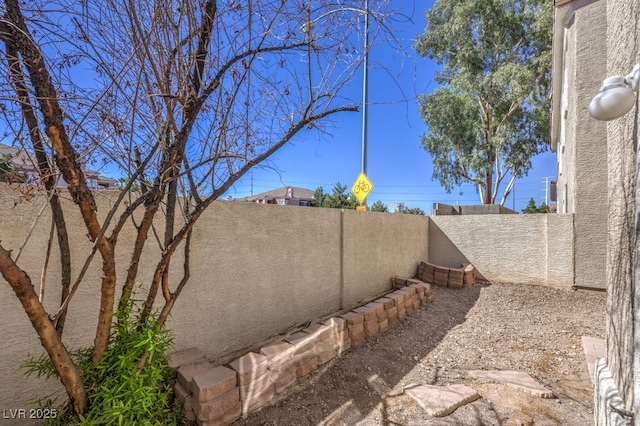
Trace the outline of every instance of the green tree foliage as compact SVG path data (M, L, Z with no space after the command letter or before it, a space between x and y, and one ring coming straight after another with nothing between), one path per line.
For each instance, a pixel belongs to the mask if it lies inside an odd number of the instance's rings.
M411 208L406 208L406 207L401 210L401 213L407 214L420 215L425 215L425 213L422 209L417 207Z
M382 201L378 200L379 201L374 202L369 209L369 211L380 212L389 212L388 208Z
M354 210L358 204L357 200L349 193L346 185L342 185L338 182L334 186L331 194L325 194L322 187L318 187L314 193L314 198L313 205L319 207L331 208L352 209Z
M322 187L318 187L314 192L313 201L311 202L312 206L317 207L322 207L322 204L325 196L324 191Z
M540 206L536 206L535 200L531 197L526 207L521 211L526 214L539 213L550 213L553 211L552 210L546 203L542 203Z
M427 28L414 45L418 53L436 61L442 68L435 78L440 87L431 93L420 97L420 111L430 131L422 137L422 145L433 156L434 166L433 178L438 180L447 191L466 182L475 184L483 204L494 204L507 177L508 182L502 193L501 206L512 189L515 179L527 174L531 167L531 157L548 149L552 23L552 2L545 0L437 0L432 9L427 12Z
M0 155L0 181L4 182L7 178L9 176L13 173L14 169L12 161L12 157L11 154Z
M19 183L25 181L25 175L16 171L12 160L13 156L10 154L0 155L0 182L14 183L18 182Z
M169 368L166 354L172 345L173 338L169 330L162 328L158 323L158 314L154 313L146 318L141 318L141 302L131 300L123 310L117 312L108 348L102 361L97 367L92 364L92 348L81 349L73 352L73 356L87 387L91 403L89 411L80 418L75 414L71 405L67 405L57 413L56 417L44 423L48 425L72 425L76 424L107 425L174 425L181 424L182 408L173 405L174 398L171 383L172 374ZM38 358L26 360L22 365L27 375L33 374L48 379L59 376L50 359L45 354ZM139 356L145 352L149 354L148 361L142 369L138 368ZM43 408L54 408L53 401L39 401Z
M130 179L122 177L118 178L115 185L117 189L122 190L123 190L129 185L129 188L128 190L134 192L142 192L142 187L140 184L134 183L130 185L129 184L130 181Z

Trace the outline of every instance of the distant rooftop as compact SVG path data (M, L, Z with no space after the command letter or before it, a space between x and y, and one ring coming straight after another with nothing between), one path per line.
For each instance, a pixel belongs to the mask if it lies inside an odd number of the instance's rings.
M26 175L29 182L33 183L39 181L37 162L33 153L28 151L21 147L15 147L0 143L0 156L10 155L13 166L16 170ZM89 168L83 167L89 187L93 189L111 189L115 188L116 180L102 175L98 172ZM59 188L67 186L60 175L57 186Z
M242 200L254 201L274 199L293 199L312 200L314 197L314 191L304 188L289 186L275 189L244 198Z

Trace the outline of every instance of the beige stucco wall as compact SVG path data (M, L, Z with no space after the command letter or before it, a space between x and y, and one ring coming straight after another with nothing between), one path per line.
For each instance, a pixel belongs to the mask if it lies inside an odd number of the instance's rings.
M410 215L363 212L219 201L201 217L194 230L191 253L191 280L178 301L168 325L174 330L176 348L199 346L214 362L227 362L233 356L301 323L328 315L341 309L348 309L390 288L392 275L414 276L417 261L428 260L448 267L471 261L488 280L561 286L572 285L573 215L496 215L427 217ZM0 361L0 406L20 408L37 393L44 395L59 387L55 385L43 387L40 380L26 378L16 369L27 353L40 354L42 349L15 296L7 284L0 286L3 308L0 312L0 326L4 347ZM64 340L71 347L90 345L96 322L100 270L92 266L72 305ZM42 197L13 206L19 195L3 188L0 192L0 237L4 246L17 251L44 201ZM50 223L46 208L18 262L36 283L39 279ZM91 246L75 208L66 201L67 221L71 235L75 275ZM126 267L134 233L130 225L121 233L117 253L118 271L121 275ZM154 257L159 253L154 237L149 237L150 254L143 258L139 279L142 283L150 281ZM48 272L47 308L53 312L59 296L55 290L59 268L53 261ZM114 200L115 193L99 193L99 211L102 218ZM178 281L183 254L177 253L172 264L172 278Z
M639 104L636 98L636 106L625 116L607 123L608 139L608 188L609 198L607 276L607 361L619 391L626 404L626 409L633 410L634 390L634 347L638 357L638 341L634 341L634 303L633 296L638 284L634 282L637 275L634 258L637 216L636 207L636 187L638 130L640 126ZM640 17L640 6L636 0L607 1L606 19L607 23L607 75L627 75L636 63L640 63L640 29L638 25ZM636 368L636 384L640 379L640 369ZM636 317L640 313L636 305L635 310ZM640 403L636 400L636 410L640 408ZM607 406L600 411L606 414Z
M25 403L37 395L45 396L61 388L54 379L44 386L44 381L33 378L27 378L18 370L18 366L29 354L38 356L44 352L31 325L18 300L8 284L0 277L0 298L2 305L0 312L0 335L2 339L2 350L0 354L0 406L10 408L28 408ZM14 259L45 202L44 197L34 194L23 195L15 188L0 184L0 237L3 247L13 250ZM96 313L99 306L100 280L99 258L91 266L70 307L63 339L66 345L71 348L85 347L91 344L97 322ZM18 263L30 276L38 291L51 223L49 209L45 208L20 256ZM69 200L62 200L65 207L65 217L70 238L73 272L72 280L75 280L92 246L86 235L86 230L76 209ZM54 313L59 305L60 294L59 287L60 268L58 262L57 239L52 246L52 256L47 272L47 285L44 304L48 312ZM115 192L99 192L97 196L99 207L99 217L103 220L115 198ZM124 230L119 239L120 248L131 247L133 235L128 227ZM128 258L122 250L117 250L116 256L121 280ZM151 267L141 269L140 282L148 281L152 272ZM150 265L150 256L142 259L142 265ZM156 246L149 244L153 252Z
M558 151L558 211L562 213L566 205L566 213L575 213L575 286L582 287L605 289L606 244L607 220L607 161L606 124L592 119L587 112L588 105L605 77L607 55L606 42L607 24L603 18L606 14L606 1L576 3L556 10L556 31L565 33L566 43L561 36L555 38L554 54L562 57L562 61L556 63L554 79L563 77L562 93L554 93L554 97L566 99L566 110L554 102L555 108L553 114L561 120Z
M174 312L174 320L168 325L175 330L176 346L181 347L192 345L199 347L210 356L223 355L245 347L307 320L327 314L339 308L340 286L340 244L339 225L341 212L337 210L316 209L234 202L220 202L214 204L197 223L192 243L192 277Z
M382 281L378 277L391 277L395 275L412 277L416 274L417 261L428 259L429 229L429 217L404 214L379 214L371 212L344 211L344 304L346 309L352 307L358 302L370 296L372 291L382 292L389 288L390 282Z
M168 325L174 332L176 349L197 345L214 361L226 362L241 351L304 322L326 316L343 308L347 309L390 288L393 274L413 276L418 261L428 259L429 218L410 215L363 212L221 201L215 203L202 216L194 229L191 253L191 279L178 301ZM0 334L3 339L3 350L0 359L0 407L23 408L27 400L38 394L43 396L60 387L54 384L44 387L42 381L26 378L16 369L28 353L39 354L43 351L17 299L8 285L4 282L0 289L3 306L0 312ZM92 266L71 307L64 339L70 348L91 345L99 297L99 260ZM3 186L0 190L0 238L4 247L17 251L45 200L41 197L13 206L20 196ZM46 208L18 262L35 282L39 281L50 223ZM74 278L91 246L75 207L66 202L66 211L72 246ZM120 289L134 234L129 224L118 241L117 258ZM54 250L53 263L49 266L46 305L49 312L54 312L59 295L55 288L59 273ZM149 282L158 250L155 238L151 235L147 243L151 253L142 259L139 282ZM104 192L99 194L99 213L103 218L116 195ZM171 265L174 287L182 265L182 253L177 253ZM160 236L161 224L157 223Z
M461 263L472 263L480 275L491 281L570 287L573 285L573 215L549 214L532 214L526 215L441 216L432 217L429 232L429 259L432 263L452 267L459 267Z
M560 115L560 122L558 155L557 212L562 213L573 213L575 209L575 196L576 192L575 179L576 167L575 163L576 147L575 136L576 126L572 125L576 117L576 107L575 98L571 94L571 90L575 87L576 71L576 30L575 19L571 19L567 16L563 16L562 20L564 24L564 35L561 39L562 46L563 66L561 73L563 92L561 96L563 100L560 110L554 113Z
M573 116L569 118L574 135L570 143L575 145L574 156L575 170L573 211L568 211L575 214L575 284L580 287L605 288L606 248L605 242L607 231L607 147L606 138L607 124L593 119L587 113L588 105L606 76L606 25L602 25L603 18L606 14L606 1L597 1L575 11L575 74L571 96L573 107Z
M584 115L585 110L605 77L628 74L636 63L640 63L640 3L636 0L589 0L572 2L571 6L556 9L558 14L575 9L574 22L576 37L569 53L576 61L564 64L576 78L576 84L568 89L577 114L567 116L575 130L575 175L571 177L576 185L575 227L576 285L593 284L602 279L599 274L589 278L589 273L605 265L604 281L607 292L607 353L605 370L611 370L615 385L608 380L597 381L595 385L595 425L629 423L610 408L612 402L619 408L640 412L640 354L638 344L640 293L636 282L635 259L637 227L637 144L640 132L639 103L628 114L607 123L600 123ZM614 400L619 396L623 397L624 405ZM556 66L554 78L563 71ZM605 237L601 238L602 228L606 229ZM554 99L559 96L554 85ZM603 263L602 248L606 249ZM558 51L557 39L554 52Z
M575 225L576 215L572 214L548 214L546 215L532 215L535 216L544 216L544 225L546 228L546 271L545 284L549 286L560 287L570 287L575 285L576 266L575 263L575 244L576 234ZM599 275L603 271L597 271Z

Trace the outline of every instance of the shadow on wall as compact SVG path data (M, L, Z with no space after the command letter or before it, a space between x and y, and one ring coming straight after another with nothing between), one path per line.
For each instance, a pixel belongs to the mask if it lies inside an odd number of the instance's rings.
M458 268L469 264L473 264L450 239L438 225L435 221L431 220L429 227L429 262L436 265L451 268ZM474 264L476 279L487 281L478 266Z
M434 302L408 316L406 320L371 338L362 346L352 350L326 364L308 380L303 380L287 390L287 396L274 405L265 408L233 423L237 426L246 426L291 424L310 425L356 424L382 405L383 424L392 424L393 412L388 405L390 398L405 398L401 393L396 397L392 389L400 390L411 383L403 381L410 371L418 367L426 373L424 384L434 384L442 373L438 368L428 369L418 363L435 349L452 328L464 322L469 311L476 303L484 286L478 285L461 289L452 289L432 286ZM320 405L322 409L310 409L309 404Z

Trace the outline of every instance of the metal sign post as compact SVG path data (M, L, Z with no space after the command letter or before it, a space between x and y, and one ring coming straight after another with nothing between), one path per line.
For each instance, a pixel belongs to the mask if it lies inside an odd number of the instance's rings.
M365 202L367 197L373 188L373 185L364 172L361 172L351 188L351 191L361 205L357 207L363 207L363 209L356 209L362 211L366 211L366 207Z

